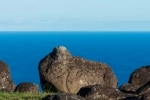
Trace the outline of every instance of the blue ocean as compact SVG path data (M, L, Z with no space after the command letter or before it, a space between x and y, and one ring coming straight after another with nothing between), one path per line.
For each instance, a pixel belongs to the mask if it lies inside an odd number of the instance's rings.
M65 46L70 52L73 56L79 56L88 60L98 61L99 62L103 62L109 65L112 69L118 79L118 86L121 86L120 85L128 82L130 74L136 69L142 66L145 66L150 64L150 32L0 32L0 60L4 61L10 68L11 75L13 80L16 85L22 82L30 82L38 84L40 88L40 82L38 68L39 61L53 50L54 47L59 46Z

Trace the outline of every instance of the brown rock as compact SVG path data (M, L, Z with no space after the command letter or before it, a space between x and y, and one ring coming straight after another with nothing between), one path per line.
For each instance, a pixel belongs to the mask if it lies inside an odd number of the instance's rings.
M0 91L6 90L4 91L10 92L14 91L15 86L11 78L10 73L9 67L3 62L0 60Z
M135 94L137 89L139 88L134 85L129 83L126 84L124 84L119 87L119 90L125 93L131 93Z
M101 85L90 85L92 86L88 86L81 88L79 92L78 91L78 95L82 96L80 97L85 97L89 100L137 100L137 99L136 95L124 93L115 88L107 86Z
M150 92L150 81L144 85L138 89L137 89L136 93L139 95L146 94L144 93Z
M42 89L45 91L62 91L68 93L72 93L76 94L80 88L85 86L98 84L107 85L112 87L116 87L117 83L117 79L113 72L109 66L103 63L85 60L83 58L77 57L73 57L65 47L61 46L54 48L52 52L39 62L39 71Z
M150 92L148 92L144 94L138 96L138 100L150 100Z
M24 83L20 83L19 86L18 84L15 90L15 92L24 93L24 92L33 93L39 93L39 89L37 84L35 84L28 82L22 82Z
M149 78L150 74L150 66L144 66L140 68L135 70L131 75L129 81L129 83L133 84L135 86L140 87L144 85L148 82L150 81L150 76Z
M77 95L66 93L58 93L60 94L52 95L48 95L41 100L86 100L86 99Z
M137 96L132 96L134 97L127 97L123 99L118 99L121 100L139 100Z

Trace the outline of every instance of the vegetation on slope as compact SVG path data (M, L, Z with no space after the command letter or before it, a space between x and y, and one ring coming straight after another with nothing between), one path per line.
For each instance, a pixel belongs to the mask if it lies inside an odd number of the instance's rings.
M40 93L36 94L26 93L17 93L13 92L15 93L0 92L0 100L42 100L42 98L46 96L47 95L49 94L47 93Z

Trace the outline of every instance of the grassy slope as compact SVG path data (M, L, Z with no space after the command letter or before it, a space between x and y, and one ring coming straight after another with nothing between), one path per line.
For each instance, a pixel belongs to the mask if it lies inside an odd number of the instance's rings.
M48 95L48 93L38 93L38 94L31 94L31 93L7 93L7 92L0 92L0 100L41 100L42 98L45 97L46 95ZM50 94L50 93L49 94Z

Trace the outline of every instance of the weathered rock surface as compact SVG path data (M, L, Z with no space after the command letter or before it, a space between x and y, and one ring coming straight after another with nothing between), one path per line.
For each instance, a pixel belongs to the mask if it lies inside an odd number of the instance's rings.
M135 94L137 89L139 88L134 85L129 83L127 83L122 85L119 87L119 90L125 93L131 93Z
M15 86L11 78L10 73L9 67L3 62L0 60L0 91L4 91L4 90L8 92L10 92L14 91Z
M52 95L48 95L41 100L86 100L86 99L77 95L66 93L58 93L60 94Z
M140 87L144 85L148 82L150 81L150 76L149 78L150 74L150 65L148 66L144 66L140 68L135 70L131 75L128 83L130 83L137 87Z
M138 100L150 100L150 92L145 93L143 94L138 96Z
M73 57L65 47L61 46L54 48L52 52L40 61L39 66L39 70L41 85L43 90L46 91L62 91L68 93L72 93L76 94L79 90L82 87L90 85L100 84L109 86L115 88L117 84L117 79L113 72L109 66L103 63L85 60L83 58L77 57Z
M89 100L137 100L137 96L133 94L130 94L124 93L115 88L107 86L101 85L90 85L92 86L88 86L81 88L79 92L78 91L78 95L83 96L81 97L85 97Z
M20 83L19 86L18 84L15 90L15 92L24 93L24 92L31 93L39 93L39 89L37 84L35 84L28 82L22 82L24 83Z
M136 93L139 95L146 94L144 93L150 92L150 80L149 82L142 86L138 89L137 89Z

